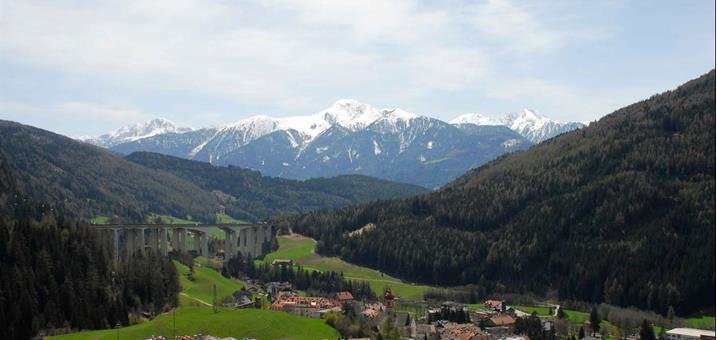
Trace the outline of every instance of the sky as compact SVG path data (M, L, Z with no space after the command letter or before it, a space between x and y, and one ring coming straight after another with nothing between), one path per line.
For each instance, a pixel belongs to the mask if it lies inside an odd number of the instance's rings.
M416 1L406 0L325 1L317 0L209 1L203 0L71 1L0 0L0 119L17 121L74 137L96 135L133 123L164 116L181 126L201 127L225 125L256 114L278 117L316 113L341 98L352 98L379 108L398 108L447 121L463 113L475 112L494 117L529 108L560 121L593 121L623 106L673 88L715 68L715 3L707 0L671 1L508 1Z

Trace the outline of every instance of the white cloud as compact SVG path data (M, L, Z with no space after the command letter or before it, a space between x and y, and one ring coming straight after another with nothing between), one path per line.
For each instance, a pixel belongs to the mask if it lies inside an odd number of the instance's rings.
M85 119L102 120L128 124L126 123L140 121L148 119L149 115L137 109L112 106L98 103L81 101L70 101L57 104L48 109L67 116L77 116Z
M474 47L444 46L439 36L450 30L446 12L419 10L415 3L386 1L345 3L320 1L267 3L268 9L276 18L268 23L250 18L254 7L187 0L166 2L158 6L156 2L127 2L125 6L115 6L102 2L78 8L63 4L54 5L29 1L7 1L3 7L4 19L0 25L0 50L7 56L18 61L94 74L128 82L184 88L229 96L246 96L272 98L286 97L300 85L320 89L341 87L347 84L368 87L390 82L397 66L405 65L420 72L401 73L406 86L420 86L422 90L460 86L472 80L468 76L481 74L474 69L478 63L468 61L480 53ZM446 55L470 69L458 78L454 68L445 68L435 64L436 60ZM430 81L426 81L426 74L430 74Z
M50 129L64 121L75 121L82 122L82 125L76 126L72 134L76 134L88 126L102 126L106 129L110 127L114 128L120 126L149 119L151 115L135 108L121 107L94 102L78 101L68 101L45 105L32 105L10 101L0 101L0 112L8 119Z
M435 91L459 91L510 76L495 72L492 57L496 44L503 50L520 49L546 51L564 46L572 36L552 28L524 6L518 6L506 1L490 1L473 6L433 8L416 1L288 1L282 0L237 2L182 0L104 2L47 2L28 0L5 0L0 5L0 52L6 59L16 63L35 65L72 74L90 75L96 79L137 89L188 91L236 101L270 101L280 107L310 111L316 110L339 96L358 96L367 100L390 101L393 106ZM103 113L117 118L142 115L140 111L76 104L66 103L79 111ZM518 92L509 95L510 88L487 92L501 98L508 95L517 100Z
M600 39L605 34L601 30L573 25L566 27L566 23L556 23L567 17L565 13L555 9L554 6L547 6L543 3L529 2L514 2L507 0L488 0L488 1L470 5L465 7L463 13L465 20L483 34L494 39L501 48L513 52L542 52L553 51L562 47L573 41L582 41Z

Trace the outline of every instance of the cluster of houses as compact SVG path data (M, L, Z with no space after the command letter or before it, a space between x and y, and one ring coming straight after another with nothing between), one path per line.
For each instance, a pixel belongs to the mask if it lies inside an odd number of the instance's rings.
M472 312L463 304L452 302L445 302L438 306L426 309L425 315L415 319L409 312L394 310L394 297L389 287L380 302L356 301L350 292L339 292L330 297L312 296L301 296L289 282L270 282L263 285L257 282L250 282L245 289L234 293L233 302L224 305L240 308L261 308L261 301L256 294L263 290L270 302L270 309L312 318L322 318L324 314L333 311L341 312L346 308L352 309L380 330L386 325L386 320L390 320L403 338L415 339L486 340L529 340L526 335L514 334L516 318L530 315L510 307L503 301L493 299L484 301L482 310ZM664 340L715 340L715 332L695 329L678 328L666 332ZM544 331L552 331L555 326L555 321L547 318L541 320ZM597 338L587 337L582 340L598 340ZM557 315L558 306L551 310ZM285 263L278 263L275 265L288 265Z
M488 300L484 302L485 311L473 312L468 310L465 305L453 302L445 302L438 307L426 309L426 317L419 320L427 324L420 324L417 328L417 335L419 339L481 340L528 340L525 336L514 334L513 330L516 318L526 314L508 307L502 300ZM543 325L548 331L552 325L548 321Z
M269 309L287 312L301 316L315 318L320 318L326 313L332 311L342 311L341 303L337 300L324 297L305 296L301 296L295 292L285 291L276 293Z
M389 287L384 295L384 303L380 302L372 303L354 303L353 307L361 310L360 314L369 321L381 331L386 324L386 320L390 320L398 331L402 337L417 339L419 334L419 330L416 320L412 318L410 313L405 311L398 311L394 310L394 297Z

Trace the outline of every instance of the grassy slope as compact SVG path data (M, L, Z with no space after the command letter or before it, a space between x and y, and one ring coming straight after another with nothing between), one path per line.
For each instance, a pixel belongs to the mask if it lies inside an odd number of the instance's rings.
M223 297L230 296L234 291L242 289L243 284L239 281L223 277L220 273L210 268L195 266L195 280L191 281L186 278L189 268L175 261L175 265L179 274L181 287L184 294L180 295L180 303L188 303L195 304L191 300L200 300L205 302L211 304L213 300L213 285L216 284L217 294L217 302L220 302ZM189 299L182 299L182 297L189 297Z
M177 334L187 335L202 334L210 334L215 336L224 337L267 339L294 339L299 340L336 339L339 334L322 320L299 317L288 313L266 310L220 308L218 313L214 313L211 307L182 307L177 309L176 316ZM119 329L119 339L144 339L154 335L172 336L172 313L166 313L149 322ZM76 333L63 336L53 337L51 339L116 339L117 330L102 330Z
M405 283L395 278L375 270L351 264L344 261L336 257L324 257L315 253L315 241L309 238L297 235L278 237L280 247L277 251L266 255L264 261L269 262L277 258L286 259L292 259L305 268L321 271L330 271L343 272L347 279L368 281L376 294L382 294L384 287L389 286L391 287L395 295L405 299L418 300L422 300L424 292L429 288L428 286Z
M589 319L589 313L582 312L578 311L564 309L564 311L570 321L577 324L582 324ZM540 306L511 306L516 309L527 313L531 313L536 312L538 316L545 317L549 317L548 311L548 307Z
M109 216L97 215L92 220L91 218L90 223L95 224L108 224L110 219L110 217Z
M707 329L714 329L716 320L715 316L703 316L684 318L683 321L686 325L689 325L689 327Z

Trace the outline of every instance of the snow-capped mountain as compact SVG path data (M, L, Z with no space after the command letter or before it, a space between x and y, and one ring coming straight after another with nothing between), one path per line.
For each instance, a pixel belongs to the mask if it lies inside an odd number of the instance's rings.
M399 109L377 109L371 106L352 99L344 99L336 102L328 108L308 116L301 116L274 118L262 115L257 115L238 121L219 130L212 140L207 143L193 156L197 159L205 160L213 163L218 162L237 149L250 143L260 138L278 131L283 131L283 138L286 138L291 147L301 151L315 139L335 125L354 132L364 129L372 123L381 120L385 120L395 125L402 121L406 121L419 116Z
M177 127L172 121L164 118L156 118L144 123L137 123L123 127L106 134L97 137L83 138L83 141L99 146L108 148L117 145L128 142L136 141L141 139L163 134L172 133L181 133L191 131L190 128Z
M563 123L549 118L533 110L525 109L519 113L511 113L499 118L492 118L476 113L469 113L461 115L452 120L451 123L455 125L462 124L472 124L482 126L496 126L500 125L508 127L534 143L539 143L554 136L585 126L581 123L577 122L569 122Z
M140 151L148 151L208 162L218 165L235 165L259 170L266 175L300 179L348 174L360 174L432 187L442 185L473 167L479 166L505 153L530 147L534 140L539 141L558 133L564 124L552 121L530 110L496 119L476 114L461 115L450 123L398 109L379 109L352 99L345 99L311 115L277 118L261 115L252 116L221 127L180 132L176 127L171 131L157 133L150 128L121 129L105 136L114 136L113 143L98 144L124 154ZM117 143L121 135L125 142Z

